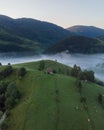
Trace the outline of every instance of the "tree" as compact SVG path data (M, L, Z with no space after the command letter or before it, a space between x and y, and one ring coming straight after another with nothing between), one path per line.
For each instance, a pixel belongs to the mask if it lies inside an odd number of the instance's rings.
M71 75L75 77L78 77L78 75L81 70L81 68L75 64L72 69L71 71Z
M103 97L102 94L99 94L98 96L98 100L101 105L103 101Z
M76 83L78 90L79 93L81 93L82 89L82 85L81 81L77 79Z
M78 73L78 78L81 80L87 80L91 82L94 82L95 78L94 76L94 72L93 71L83 70L85 71L80 71L79 75Z
M8 66L11 66L11 63L8 63Z
M6 109L12 109L14 107L15 103L15 99L12 97L8 97L6 100L5 105Z
M92 71L87 71L87 79L92 82L94 82L95 78L94 76L94 72Z
M0 61L0 66L2 66L2 63Z
M41 60L39 64L38 70L39 69L40 71L44 70L45 66L45 64L44 60Z
M6 95L6 99L5 104L6 109L10 109L15 106L15 105L18 101L20 98L20 93L17 88L15 84L13 83L11 84L9 84L7 88L6 94L4 95Z
M0 94L4 94L6 91L8 84L8 82L1 82L0 85Z
M5 68L0 71L0 77L1 79L6 77L10 75L13 71L13 69L11 65L7 66Z
M12 83L8 85L6 93L6 97L11 97L9 96L16 98L20 98L20 94L15 84L16 83Z

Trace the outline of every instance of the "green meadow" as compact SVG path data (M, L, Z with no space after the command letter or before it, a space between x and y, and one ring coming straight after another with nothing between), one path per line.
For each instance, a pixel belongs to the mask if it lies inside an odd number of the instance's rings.
M52 74L46 74L45 71L40 71L38 70L39 62L33 62L13 65L13 68L15 68L15 72L10 76L5 79L6 80L11 82L15 82L21 94L22 95L20 100L12 110L11 108L10 115L6 118L5 122L8 126L7 130L104 130L104 109L98 101L98 94L104 94L104 89L103 87L93 83L89 82L83 82L82 85L82 91L80 94L76 85L76 78L67 75L67 69L70 73L71 68L55 61L51 61L47 60L45 62L45 68L50 67L55 70L56 70L56 73ZM18 78L17 73L17 69L21 67L25 67L27 71L26 75L20 79ZM86 103L81 102L80 99L81 95L82 96L86 98ZM59 73L59 67L62 73Z

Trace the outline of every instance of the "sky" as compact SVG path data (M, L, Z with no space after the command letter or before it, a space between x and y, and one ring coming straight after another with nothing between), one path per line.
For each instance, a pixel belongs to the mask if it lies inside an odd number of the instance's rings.
M104 0L0 0L0 14L9 16L13 18L19 18L24 17L38 19L38 20L50 22L56 24L65 28L76 25L82 25L95 26L99 27L104 28Z

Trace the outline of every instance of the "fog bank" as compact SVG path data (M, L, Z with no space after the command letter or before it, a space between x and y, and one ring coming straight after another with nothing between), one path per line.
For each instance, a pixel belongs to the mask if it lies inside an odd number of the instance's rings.
M43 60L47 59L52 60L56 60L61 63L65 64L69 66L73 66L75 64L79 65L83 69L93 70L95 72L95 76L99 79L103 81L104 81L104 54L97 54L91 55L75 54L71 54L63 53L52 55L36 55L25 53L0 53L0 62L5 65L9 63L14 64L28 62L42 60L43 58Z

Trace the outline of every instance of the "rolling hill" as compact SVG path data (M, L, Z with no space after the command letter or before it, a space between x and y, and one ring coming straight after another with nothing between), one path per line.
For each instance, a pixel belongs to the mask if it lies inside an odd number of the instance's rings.
M1 52L10 51L26 51L30 50L33 51L42 50L48 46L57 42L71 35L73 34L68 31L69 30L65 30L65 29L54 24L37 20L29 18L24 18L14 19L7 16L1 15L0 16L0 50Z
M9 126L5 129L8 130L60 130L103 130L104 128L104 111L103 107L99 103L97 97L99 93L104 95L104 88L96 84L89 82L83 82L82 85L82 91L80 96L80 94L76 86L76 78L67 75L63 73L63 74L56 73L56 74L49 75L44 73L44 71L39 71L38 68L40 62L30 62L32 63L27 63L14 65L15 69L15 72L10 76L5 79L6 80L10 82L15 82L18 88L22 95L20 102L10 111L10 115L6 118L5 123ZM56 62L55 61L51 61L47 60L49 61L44 61L45 63L45 68L50 67L51 67L56 70L60 68L61 69L65 72L67 67L70 72L71 68L64 65ZM21 67L26 67L27 71L26 75L20 79L17 76L17 69ZM81 102L80 99L81 95L82 96L86 97L86 103ZM85 106L87 106L87 109L85 109Z
M99 39L92 38L81 36L73 36L71 37L70 37L61 41L62 42L59 42L56 44L48 48L45 52L46 53L50 53L52 54L61 52L65 51L69 53L80 53L87 54L100 53L104 53L104 41L103 41Z
M77 34L78 35L89 37L93 37L92 38L104 35L104 29L93 26L87 26L79 25L75 25L77 26L73 26L66 29L69 30L69 31Z

